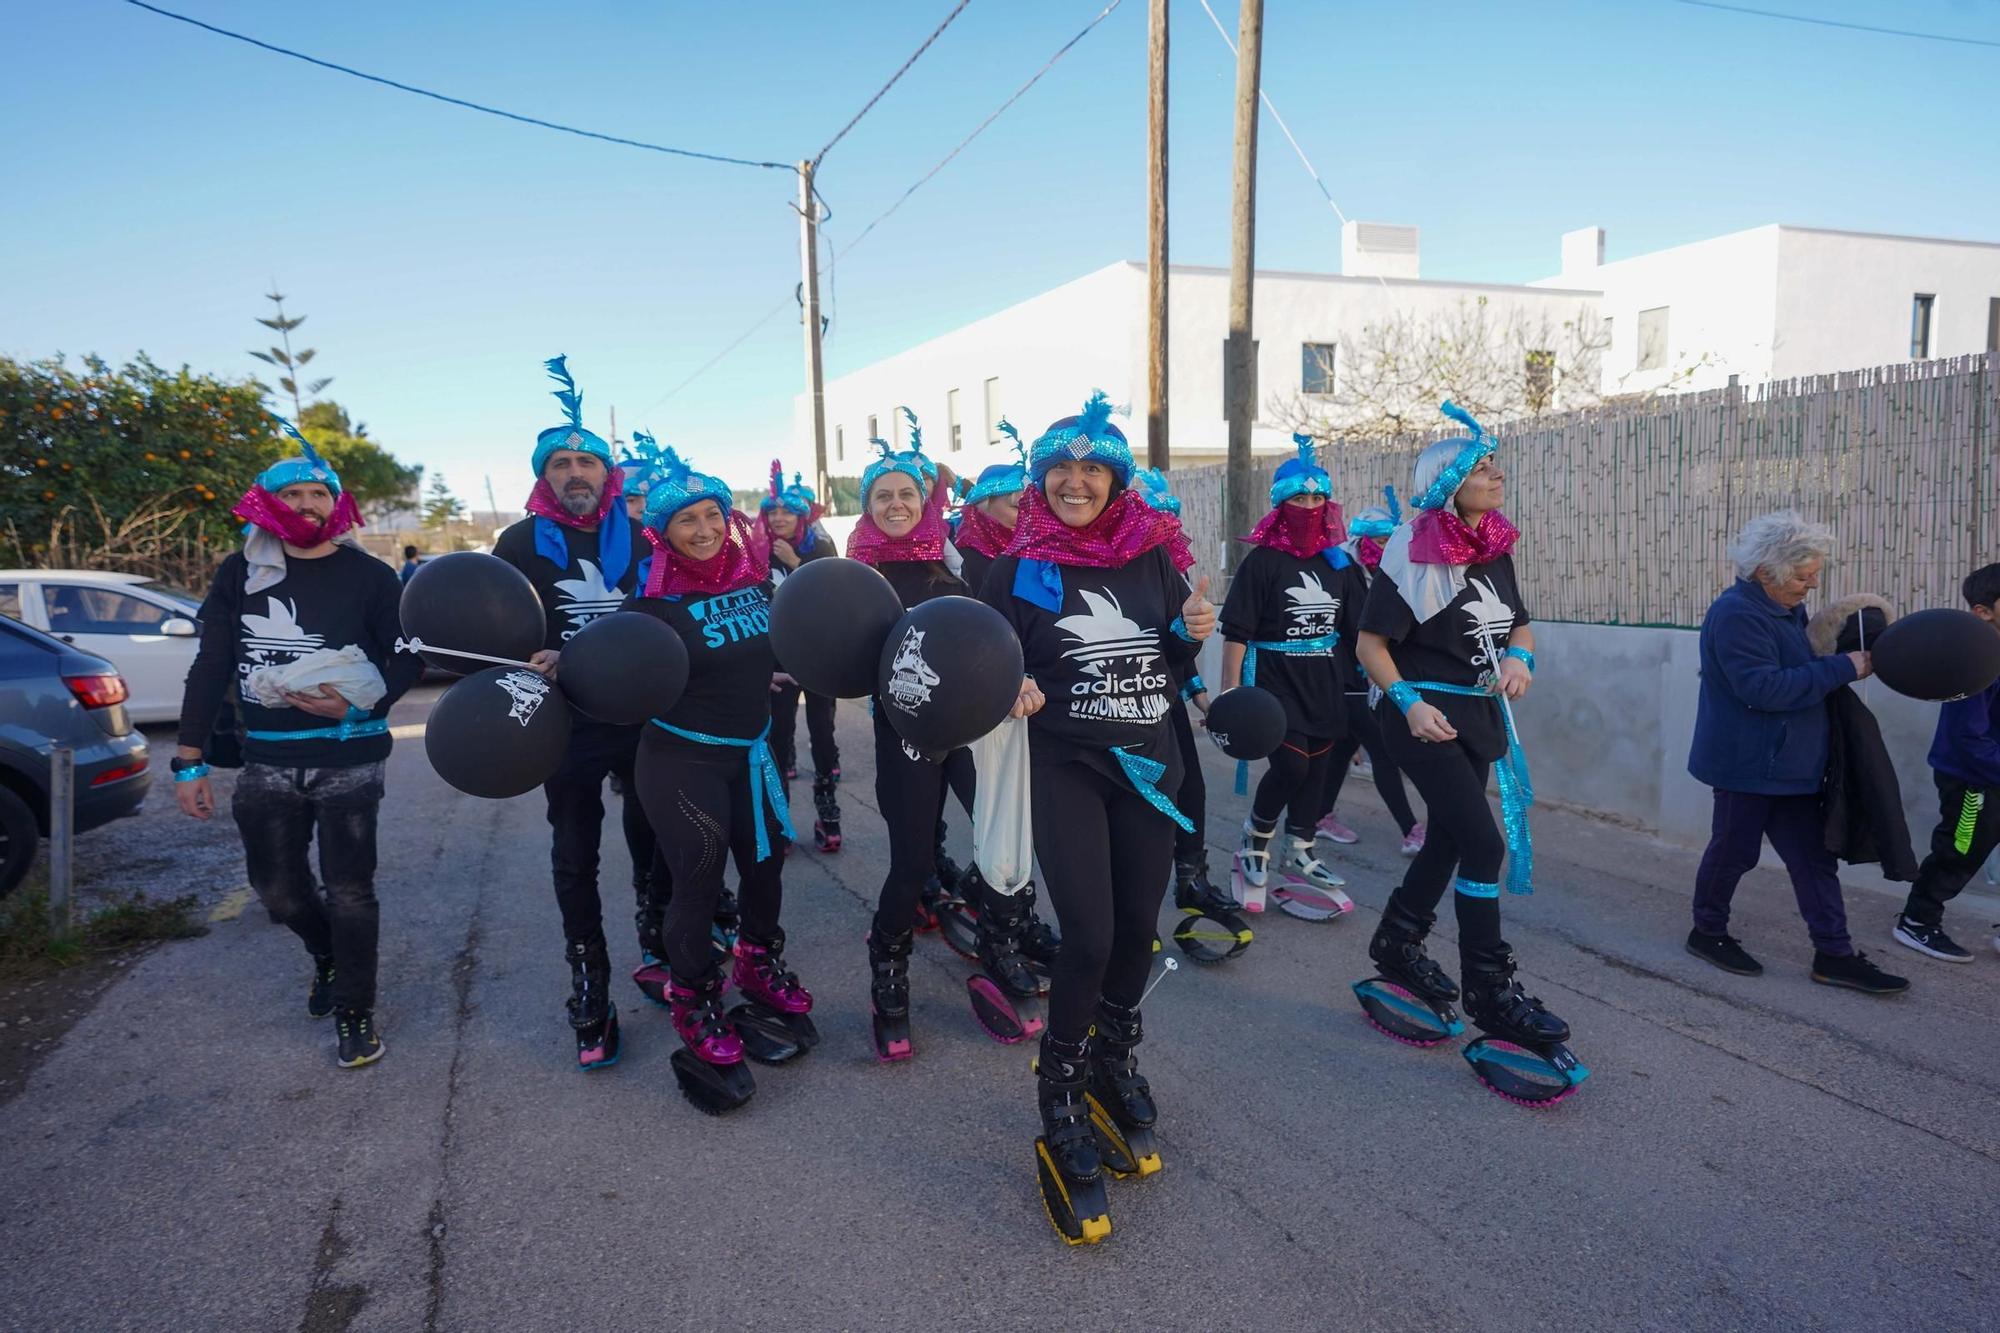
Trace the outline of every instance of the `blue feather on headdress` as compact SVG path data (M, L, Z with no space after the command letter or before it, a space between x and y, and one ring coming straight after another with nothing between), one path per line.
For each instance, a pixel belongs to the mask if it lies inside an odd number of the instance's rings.
M899 409L908 424L910 432L910 447L912 451L922 452L921 433L918 423L918 419L910 408L904 406Z
M1079 434L1095 438L1110 425L1110 419L1115 409L1106 394L1101 390L1094 390L1077 419L1076 428Z
M281 428L286 435L299 444L302 455L312 467L325 467L324 460L309 440L294 425L291 421L275 414L271 414L273 419Z
M1028 460L1028 450L1017 429L1004 416L997 422L997 430L1011 440L1020 462L1025 466Z
M1309 465L1317 465L1317 445L1311 434L1295 432L1292 437L1296 447L1298 460Z
M871 437L869 443L877 448L882 459L886 459L891 456L893 449L889 441L879 437Z
M562 406L570 425L578 430L583 428L582 407L582 397L566 367L566 355L559 355L546 361L545 366L551 378L563 385L563 389L552 392Z
M1391 518L1394 523L1400 525L1402 521L1402 511L1393 485L1385 485L1384 493Z
M1469 412L1448 400L1441 404L1440 410L1443 414L1467 427L1472 433L1473 439L1480 440L1486 438L1486 431Z

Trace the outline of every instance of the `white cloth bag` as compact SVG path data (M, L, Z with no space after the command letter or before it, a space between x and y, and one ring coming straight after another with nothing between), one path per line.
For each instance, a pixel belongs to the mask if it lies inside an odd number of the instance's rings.
M379 671L357 644L338 649L319 648L285 664L256 667L244 679L242 691L266 708L288 708L284 693L311 693L321 684L331 685L354 707L371 711L386 693L386 685Z
M990 886L1009 896L1020 891L1032 877L1034 868L1030 798L1030 774L1028 724L1025 718L1010 718L970 746L976 770L976 787L972 811L974 860Z

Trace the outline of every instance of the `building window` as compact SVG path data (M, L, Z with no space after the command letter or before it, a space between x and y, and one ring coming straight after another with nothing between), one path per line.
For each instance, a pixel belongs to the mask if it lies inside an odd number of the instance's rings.
M1614 342L1614 322L1612 317L1605 317L1602 322L1601 331L1603 349L1608 349L1612 347Z
M2000 297L1991 297L1989 301L1987 328L1986 349L1990 352L2000 352Z
M958 389L953 388L947 392L947 414L949 449L954 452L960 451L963 446L959 407L960 394Z
M1932 319L1935 300L1935 294L1915 294L1913 298L1910 349L1910 359L1924 359L1930 357Z
M1000 444L1004 438L997 427L1002 417L999 379L995 377L986 379L983 386L983 405L985 433L988 444Z
M871 414L867 417L867 433L870 444L875 440L880 438L877 415Z
M835 452L837 460L844 461L845 454L844 447L844 429L837 426L835 430Z
M1328 343L1303 343L1301 347L1301 390L1306 395L1332 395L1335 391L1336 345Z
M1551 349L1529 350L1525 360L1525 401L1530 410L1540 412L1552 405L1555 385L1555 354Z
M1669 327L1669 306L1638 311L1638 354L1636 368L1640 370L1663 369L1667 363Z

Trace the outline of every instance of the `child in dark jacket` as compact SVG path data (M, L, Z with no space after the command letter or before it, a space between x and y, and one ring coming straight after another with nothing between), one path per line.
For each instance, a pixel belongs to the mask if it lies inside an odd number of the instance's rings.
M1929 758L1941 802L1941 818L1893 935L1895 941L1929 957L1955 963L1970 963L1972 956L1941 928L1945 904L1958 894L2000 843L2000 681L1982 692L1942 704ZM1970 574L1963 584L1963 594L1973 613L2000 631L2000 564L1990 564Z

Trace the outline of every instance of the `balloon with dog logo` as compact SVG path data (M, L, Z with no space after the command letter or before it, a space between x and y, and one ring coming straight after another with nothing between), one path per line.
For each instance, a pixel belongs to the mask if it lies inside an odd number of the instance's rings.
M936 759L989 733L1008 716L1020 694L1024 660L1019 639L998 611L969 597L949 596L926 601L904 614L890 631L880 650L877 678L877 707L902 739L919 754Z
M501 667L483 669L454 683L432 709L425 726L425 750L434 769L450 786L475 797L505 799L531 791L551 778L563 761L572 730L571 710L559 688L526 667Z

